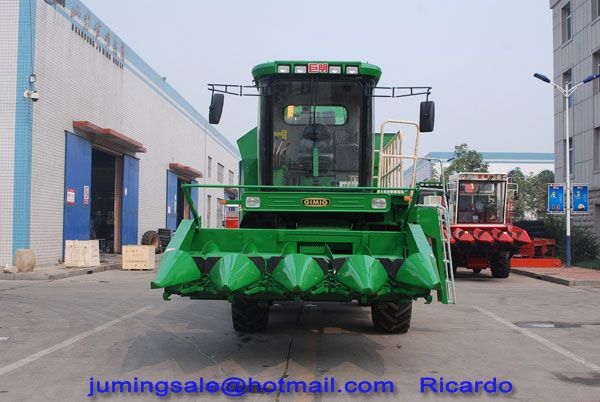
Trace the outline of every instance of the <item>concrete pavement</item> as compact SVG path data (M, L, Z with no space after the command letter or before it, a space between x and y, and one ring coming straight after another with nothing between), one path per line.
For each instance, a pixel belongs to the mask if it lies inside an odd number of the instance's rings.
M600 287L567 287L515 275L506 280L459 272L457 281L459 304L454 306L415 304L411 330L405 335L379 334L372 329L369 309L352 304L309 303L302 307L293 303L280 303L273 307L268 332L242 336L232 331L228 303L218 301L194 301L178 298L163 303L160 292L148 289L152 273L108 271L101 273L48 282L14 281L0 282L0 386L0 401L77 401L86 399L90 377L105 380L161 379L184 380L199 378L221 380L230 376L251 377L263 381L280 379L309 380L334 376L337 383L349 380L392 380L396 385L395 395L301 394L252 394L241 399L296 401L393 400L410 401L431 400L600 401ZM419 383L421 376L459 380L487 380L494 377L512 382L515 388L511 394L496 396L479 395L475 396L420 394ZM111 397L120 400L158 400L154 395L122 395ZM170 400L193 400L183 395L173 395ZM207 397L211 400L233 400L219 395ZM95 400L108 399L105 394Z

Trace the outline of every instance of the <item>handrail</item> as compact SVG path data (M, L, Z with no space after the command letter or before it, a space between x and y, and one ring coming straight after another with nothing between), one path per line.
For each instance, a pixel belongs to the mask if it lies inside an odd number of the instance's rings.
M418 123L410 121L398 120L384 120L381 125L379 152L379 171L376 177L378 186L382 186L382 179L386 178L390 173L397 172L400 168L399 177L401 186L404 186L404 180L402 168L402 159L411 159L413 162L413 171L411 183L411 188L414 188L416 183L416 171L418 156L419 141L421 132ZM416 131L416 135L413 153L412 155L402 155L402 149L403 133L400 129L388 144L384 146L385 126L389 124L410 125L415 127ZM399 159L397 165L389 169L384 169L391 165L391 161L384 160L387 159ZM393 148L396 152L387 155L383 152L389 148ZM395 182L394 178L391 179Z

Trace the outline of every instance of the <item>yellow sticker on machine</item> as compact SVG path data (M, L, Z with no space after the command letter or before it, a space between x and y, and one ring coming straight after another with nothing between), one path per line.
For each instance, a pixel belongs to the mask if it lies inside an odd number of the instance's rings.
M325 207L330 205L330 200L325 198L306 198L302 199L302 205L308 207Z
M282 140L286 140L287 138L287 130L283 130L279 131L275 131L274 133L274 137L277 138L281 138Z

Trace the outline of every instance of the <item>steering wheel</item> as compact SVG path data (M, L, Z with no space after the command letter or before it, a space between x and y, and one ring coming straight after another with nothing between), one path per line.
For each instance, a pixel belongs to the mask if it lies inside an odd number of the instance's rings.
M302 134L303 138L309 139L314 142L331 138L331 131L327 126L323 124L313 123L314 124L309 124L304 127Z

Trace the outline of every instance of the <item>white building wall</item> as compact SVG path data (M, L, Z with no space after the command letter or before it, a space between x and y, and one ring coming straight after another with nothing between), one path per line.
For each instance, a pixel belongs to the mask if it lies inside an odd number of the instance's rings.
M524 175L528 175L532 173L535 175L545 170L554 171L554 162L542 163L513 162L508 163L490 162L488 171L496 173L507 173L513 170L517 167L520 168Z
M204 183L213 185L224 184L229 184L228 171L230 170L234 172L234 183L236 186L239 182L238 162L239 160L230 153L223 152L222 148L214 138L208 136L205 163L206 163L209 156L212 158L212 172L211 177L208 177L207 168L204 169L205 174ZM222 222L217 221L217 208L224 208L218 205L218 199L224 199L224 193L222 189L207 189L200 193L199 197L201 205L200 208L205 218L208 214L207 203L207 196L210 195L212 199L210 211L210 227L215 228L222 227ZM223 182L218 182L218 164L224 165ZM206 224L206 219L202 221Z
M35 68L37 76L37 88L41 98L34 108L32 168L31 221L31 247L35 250L38 262L54 262L61 257L64 199L65 131L73 131L73 121L86 120L102 127L111 128L143 144L148 152L136 155L140 160L138 241L145 231L166 227L166 173L170 162L182 163L205 173L206 152L212 152L214 161L218 161L237 174L237 155L207 134L202 122L186 112L180 103L168 94L168 83L153 83L146 70L133 65L126 52L124 69L119 67L72 30L71 22L61 12L66 10L59 6L50 6L42 0L37 0L37 14ZM223 198L223 189L214 191L214 205L218 194ZM133 53L128 49L130 58L135 60Z
M12 252L13 190L14 144L16 101L17 103L16 86L18 38L19 1L15 0L0 0L0 124L0 264L4 265L10 262Z

